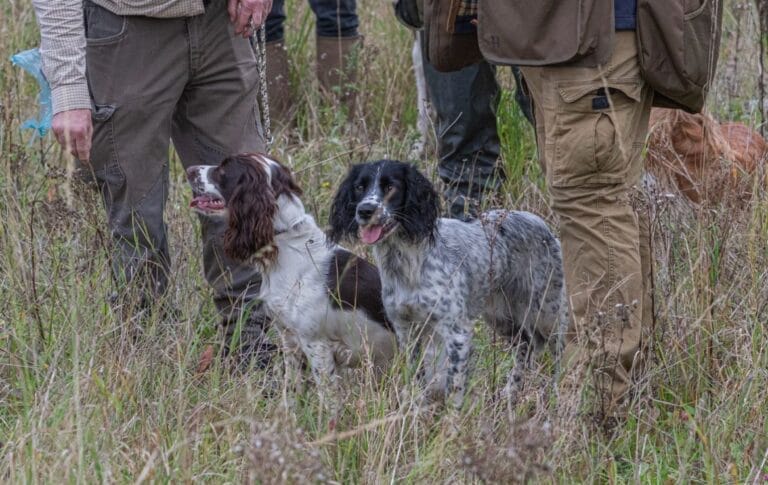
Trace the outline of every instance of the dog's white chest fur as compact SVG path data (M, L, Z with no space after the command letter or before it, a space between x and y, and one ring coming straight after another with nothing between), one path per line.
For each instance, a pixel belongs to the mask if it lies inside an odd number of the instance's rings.
M311 361L321 358L316 354L333 355L333 366L358 366L369 355L376 364L383 364L393 357L396 346L394 334L359 310L350 311L333 304L326 281L330 262L336 248L327 246L324 234L307 214L305 221L282 234L278 234L275 239L279 251L278 258L264 274L260 295L270 313L289 339L294 339Z

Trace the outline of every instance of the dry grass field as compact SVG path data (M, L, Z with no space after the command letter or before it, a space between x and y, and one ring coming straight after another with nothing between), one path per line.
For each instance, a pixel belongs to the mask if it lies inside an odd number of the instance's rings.
M19 125L36 113L36 83L8 61L10 54L39 45L39 36L30 0L1 0L0 15L0 481L11 483L181 482L286 483L768 483L768 195L762 190L742 209L682 207L660 199L652 208L656 261L656 319L649 362L628 421L610 437L594 431L586 418L562 419L540 397L536 386L547 378L547 365L515 409L498 406L492 398L511 360L493 337L480 329L471 391L461 411L420 412L407 391L411 386L401 361L379 382L363 369L351 376L344 387L344 408L338 417L329 416L312 385L295 397L281 384L279 368L233 375L217 361L203 376L195 373L203 348L217 341L215 311L202 273L197 219L188 208L190 193L174 153L167 213L174 268L168 302L179 310L175 318L151 317L140 339L127 338L126 325L107 303L113 288L109 271L110 239L99 200L88 190L71 184L67 174L71 161L49 137L35 139ZM288 42L299 112L297 129L278 134L272 152L296 171L308 208L323 226L334 190L351 162L385 157L405 159L416 134L416 98L410 58L411 34L393 19L389 2L362 0L360 10L365 41L360 80L360 111L349 127L334 107L321 103L313 73L314 45L313 18L304 2L290 0ZM719 118L760 125L757 14L753 2L727 0L720 68L708 109ZM498 114L509 180L498 204L537 212L557 227L535 157L534 135L512 100L513 83L507 68L498 70L505 91ZM419 164L436 180L434 146Z

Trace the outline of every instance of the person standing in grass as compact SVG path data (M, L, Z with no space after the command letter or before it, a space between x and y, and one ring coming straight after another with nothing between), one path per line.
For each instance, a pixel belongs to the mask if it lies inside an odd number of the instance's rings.
M648 218L638 186L642 169L641 151L647 132L653 92L641 76L635 37L637 0L601 0L594 22L589 25L593 39L602 35L602 50L588 58L564 64L551 49L571 32L555 21L570 19L572 24L579 15L579 2L563 2L555 9L551 0L536 7L506 0L480 0L479 5L506 2L520 6L514 17L507 16L509 9L488 9L499 21L490 28L490 51L499 54L493 61L514 65L531 55L507 50L500 40L506 36L492 27L516 35L509 21L519 19L521 44L541 48L537 65L558 64L554 67L522 67L515 75L518 86L516 99L527 118L535 124L540 162L547 176L553 211L559 215L567 284L574 325L569 332L565 360L589 360L595 368L597 397L595 413L603 421L625 416L633 370L640 359L643 334L649 330L652 317L651 273ZM465 218L472 200L478 200L485 191L497 189L504 176L496 162L500 151L494 110L499 90L492 67L484 60L471 59L461 70L443 73L425 61L425 75L438 116L439 162L440 177L446 182L450 211L454 217ZM412 1L401 0L394 9L408 26L421 27L420 10ZM478 1L464 0L458 10L473 13L474 21L455 16L456 33L461 23L472 29L485 27L482 16L477 20ZM537 46L535 39L559 39L547 45ZM456 158L456 147L475 147ZM553 8L563 16L554 19L548 15ZM565 48L572 47L576 39L568 39ZM534 113L530 113L530 96L533 101Z
M182 0L121 2L114 0L33 0L40 28L43 69L52 89L54 114L52 128L58 142L78 160L78 173L98 186L104 201L113 242L112 267L118 290L114 304L122 315L137 322L167 291L171 261L163 212L169 185L169 144L171 140L185 167L197 164L216 164L231 153L265 150L257 103L257 63L248 39L254 26L262 25L270 8L270 0ZM227 343L232 342L235 328L243 327L238 355L245 361L259 352L265 319L257 303L251 301L259 289L260 277L252 268L232 263L221 250L224 223L210 219L202 219L204 275L214 290L216 306L222 315Z
M513 62L537 56L538 66L521 67L525 84L533 99L535 124L540 162L544 168L553 211L559 216L569 301L572 312L572 323L565 355L566 361L591 362L595 377L595 415L603 424L626 416L633 371L642 357L641 348L652 318L650 290L651 272L647 214L644 210L639 186L642 169L641 152L647 132L653 91L641 75L636 34L636 0L615 0L602 11L594 11L587 26L595 43L592 55L569 59L562 53L574 48L577 39L567 39L572 31L556 23L571 14L572 23L578 16L579 2L564 2L558 8L560 16L546 14L535 6L524 12L526 27L516 35L530 35L529 51L504 50L504 45L484 50L506 56ZM495 24L485 24L486 34L479 41L503 43ZM555 49L535 42L548 36L559 41L551 43Z
M356 0L308 0L316 19L316 74L324 95L331 100L339 102L346 110L348 116L353 116L356 98L357 58L361 44L361 36L358 31L359 21L356 9ZM272 118L280 126L290 125L294 114L294 98L290 90L288 57L284 40L285 0L275 0L266 21L266 29L267 71L269 79L267 83L270 103L270 111Z
M572 317L565 353L566 364L587 363L592 373L591 415L608 430L627 417L654 322L650 226L647 199L641 187L642 157L652 105L674 107L693 112L702 111L717 65L722 18L722 2L618 0L518 2L513 5L506 0L480 0L481 8L489 8L495 16L479 16L479 46L485 56L497 62L526 65L521 72L533 100L539 159L545 171L553 211L559 216L567 291ZM511 27L508 19L523 19Z

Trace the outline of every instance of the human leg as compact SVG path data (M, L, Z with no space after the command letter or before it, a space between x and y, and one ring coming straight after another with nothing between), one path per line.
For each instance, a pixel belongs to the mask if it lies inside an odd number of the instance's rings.
M641 250L641 234L646 232L638 217L637 206L634 202L642 169L640 154L647 130L652 94L639 73L636 42L632 33L617 33L614 56L605 68L571 68L565 67L523 68L523 73L534 100L540 159L544 164L554 210L560 217L567 290L573 317L571 333L566 355L579 355L588 358L594 371L598 406L605 416L621 414L631 386L631 372L640 355L641 334L651 312L649 293L648 249Z
M87 0L84 5L87 44L86 55L88 81L94 104L94 128L92 156L89 164L79 164L78 171L87 178L96 180L105 203L110 231L113 238L112 267L123 308L130 313L137 309L130 304L138 302L140 310L164 294L168 285L170 262L165 222L163 217L168 185L168 150L171 116L186 79L187 60L182 21L119 16ZM151 48L157 45L163 45L160 55Z
M260 152L265 150L257 103L258 74L255 57L248 40L235 35L227 16L224 2L214 2L206 14L186 20L190 44L191 60L190 77L181 95L173 117L172 130L173 143L185 167L197 164L218 164L228 155L247 151ZM257 296L260 288L260 276L254 268L229 259L222 250L222 238L227 225L221 221L201 217L203 241L203 261L205 276L215 293L214 300L222 318L222 324L227 352L231 343L237 340L239 357L246 363L254 356L263 364L270 356L264 351L263 329L267 320Z
M274 0L265 24L266 56L266 75L270 114L271 120L277 125L287 126L291 122L293 101L290 89L290 77L288 55L284 40L284 25L286 18L284 0Z
M498 102L499 87L496 81L494 69L486 62L477 63L454 72L438 72L423 55L423 64L429 99L436 113L436 133L438 141L438 173L445 186L445 194L451 217L467 218L476 213L478 204L485 193L496 191L506 178L499 161L500 149L495 110Z
M326 95L339 101L346 107L349 114L354 111L356 96L357 66L359 53L361 46L361 37L358 32L359 22L356 10L356 0L309 0L310 6L316 16L317 76L321 86Z

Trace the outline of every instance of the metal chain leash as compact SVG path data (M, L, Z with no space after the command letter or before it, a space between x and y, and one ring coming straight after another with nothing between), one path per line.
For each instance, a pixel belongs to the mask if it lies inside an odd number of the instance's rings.
M267 61L265 31L265 22L257 29L252 29L251 44L255 54L259 79L259 95L256 101L262 120L262 126L267 150L269 150L274 140L271 131L271 123L269 105L269 99L267 87L266 64Z

